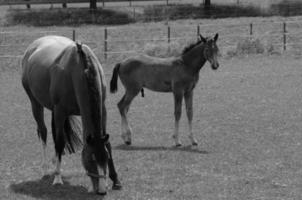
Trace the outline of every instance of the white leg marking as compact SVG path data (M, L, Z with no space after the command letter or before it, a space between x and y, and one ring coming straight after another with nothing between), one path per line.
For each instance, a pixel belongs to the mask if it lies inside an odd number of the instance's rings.
M131 133L132 131L128 124L127 119L123 118L122 117L121 124L121 129L122 135L121 135L123 140L125 141L123 142L131 142Z
M41 167L43 175L43 176L47 174L47 171L48 167L46 161L46 144L42 143L42 162Z
M56 166L55 175L53 183L53 185L59 184L63 184L62 178L61 175L61 163L58 158L57 156Z
M194 136L192 129L192 122L189 122L189 138L191 141L192 145L194 145L194 146L198 144L197 141Z
M177 146L181 146L181 143L179 139L179 121L175 121L175 128L174 135L172 136L175 141L175 145Z
M121 131L122 135L121 133L122 138L124 141L125 143L127 140L127 128L126 119L125 121L124 117L122 117L121 122Z

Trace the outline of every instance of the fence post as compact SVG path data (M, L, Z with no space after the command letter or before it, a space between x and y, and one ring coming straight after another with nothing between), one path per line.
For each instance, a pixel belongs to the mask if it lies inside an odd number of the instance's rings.
M131 8L132 4L132 1L130 0L129 1L129 5Z
M200 37L199 38L200 34L200 25L197 25L197 41L198 41Z
M103 7L105 7L105 0L102 0Z
M135 7L133 7L133 17L136 22L136 14Z
M249 31L251 36L253 35L253 25L254 24L250 23L250 27Z
M72 34L72 38L74 42L76 39L76 32L73 28Z
M169 1L167 0L166 1L167 7L169 5Z
M286 22L284 22L283 25L283 50L286 51L287 35L286 37L287 32L286 27Z
M170 43L170 26L166 27L168 28L167 31L167 32L168 36L167 34L168 39L168 43Z
M105 61L107 58L107 41L108 35L107 28L105 28L104 31L104 55Z

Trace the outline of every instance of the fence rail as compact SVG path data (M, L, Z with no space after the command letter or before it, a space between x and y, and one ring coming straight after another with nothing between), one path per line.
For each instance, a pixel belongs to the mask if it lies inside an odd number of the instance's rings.
M142 49L131 50L133 49L114 51L116 50L109 50L109 45L117 43L126 43L149 42L155 42L162 41L168 44L174 41L187 40L192 40L195 36L197 39L202 29L200 28L204 27L215 26L212 24L206 24L204 25L200 24L193 26L194 25L182 26L171 26L169 25L161 27L161 30L164 30L164 35L153 38L122 39L116 38L113 36L111 36L111 31L120 30L116 27L102 28L101 31L103 31L102 38L95 38L95 40L99 42L85 41L81 41L85 43L98 46L94 49L102 50L104 58L107 59L110 54L114 55L121 54L126 54L131 53L142 52ZM292 24L301 24L301 26L297 26L301 29L302 25L301 21L288 21L284 22L270 22L271 24L274 23L280 25L278 31L267 30L265 33L257 33L255 30L255 26L262 23L254 23L240 24L238 23L225 25L225 27L231 27L235 26L246 27L246 32L239 34L224 34L223 37L225 41L228 38L236 38L237 42L239 38L257 38L261 40L266 37L274 37L278 38L277 42L273 44L281 47L283 51L287 51L289 46L302 45L302 37L301 40L297 42L290 42L289 39L290 37L299 36L302 32L302 30L295 31L291 31L288 27ZM177 29L179 27L190 27L195 29L195 34L190 36L182 37L176 37L172 36L172 31ZM0 48L19 47L25 50L25 49L28 44L6 44L0 43ZM74 40L77 40L79 35L75 29L71 29L67 32L64 32L69 37ZM64 34L63 32L55 31L44 31L42 32L28 32L29 35L36 34L46 35L49 34ZM2 35L14 35L14 37L19 37L16 35L20 34L24 35L27 32L23 32L7 31L9 32L0 31L0 40ZM0 55L0 58L19 58L23 55ZM236 47L237 43L228 44L222 47L230 47Z
M0 6L3 5L19 5L36 4L55 4L80 3L89 3L89 0L0 0ZM98 0L96 1L100 3L115 2L130 2L128 3L142 1L148 2L152 1L165 2L169 3L169 0Z

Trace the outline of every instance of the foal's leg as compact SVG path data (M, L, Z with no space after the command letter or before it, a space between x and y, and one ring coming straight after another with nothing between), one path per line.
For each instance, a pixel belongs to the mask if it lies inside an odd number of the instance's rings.
M37 124L37 132L39 137L42 141L42 162L41 166L43 174L44 175L45 175L47 171L46 156L46 151L47 133L47 129L44 120L44 109L34 98L30 98L31 102L33 115L35 120Z
M174 104L175 108L174 110L175 122L175 126L174 135L172 136L175 141L176 148L177 147L181 146L181 143L179 139L179 121L180 121L182 105L183 93L182 91L175 91L173 92L174 98Z
M191 141L192 145L196 146L198 144L195 138L194 137L192 129L193 110L193 90L186 92L184 95L186 107L187 116L188 120L189 128L189 137Z
M128 123L127 114L128 111L131 103L135 96L138 94L139 90L135 93L130 93L126 91L125 95L123 97L118 104L118 106L121 116L121 121L122 137L126 145L131 145L131 135L132 131Z
M55 142L56 160L56 166L55 173L54 171L55 177L53 183L53 185L58 184L63 184L62 178L61 175L61 162L63 151L65 146L64 131L64 123L66 119L66 117L63 112L58 108L60 107L55 106L53 117L54 118L53 121L55 129L56 130L52 130L55 132L55 139L54 144Z

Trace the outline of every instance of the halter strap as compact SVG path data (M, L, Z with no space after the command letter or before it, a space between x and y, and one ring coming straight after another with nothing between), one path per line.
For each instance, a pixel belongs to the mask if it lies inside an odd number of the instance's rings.
M87 171L86 173L89 177L98 178L102 178L106 179L106 175L101 175L93 173Z

